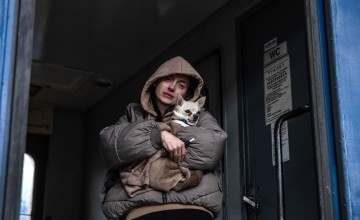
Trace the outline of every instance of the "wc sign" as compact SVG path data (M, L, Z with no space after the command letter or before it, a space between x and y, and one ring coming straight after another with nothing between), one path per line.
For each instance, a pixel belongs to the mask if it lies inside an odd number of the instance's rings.
M269 63L273 62L286 55L287 53L287 46L286 42L284 42L280 44L279 45L274 47L270 49L264 53L264 66L268 65Z

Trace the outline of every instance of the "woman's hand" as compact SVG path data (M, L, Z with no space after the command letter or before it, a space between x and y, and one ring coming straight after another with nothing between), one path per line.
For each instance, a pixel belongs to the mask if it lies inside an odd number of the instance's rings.
M162 131L161 133L161 137L164 148L169 152L171 159L178 163L182 162L184 160L186 152L185 145L183 141L167 131Z

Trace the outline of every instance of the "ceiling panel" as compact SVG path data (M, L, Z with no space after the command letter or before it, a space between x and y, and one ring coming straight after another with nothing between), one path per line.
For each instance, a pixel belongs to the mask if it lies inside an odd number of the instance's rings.
M194 28L227 2L229 0L156 0L152 1L130 0L37 0L36 5L33 58L34 60L31 83L38 84L42 81L51 81L52 86L43 84L43 89L30 99L35 101L49 103L61 108L84 111L96 103L109 92L158 56L182 37ZM113 84L106 89L97 87L98 79L108 80ZM59 89L54 85L66 82L70 85L68 91ZM68 76L72 72L74 81L70 82ZM76 75L83 72L81 80Z

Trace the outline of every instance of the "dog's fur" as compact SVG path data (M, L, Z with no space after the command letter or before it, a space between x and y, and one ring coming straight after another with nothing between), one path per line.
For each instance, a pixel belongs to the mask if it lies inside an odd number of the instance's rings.
M172 121L171 119L170 125L173 134L176 135L176 134L180 127L194 126L196 125L198 121L201 108L203 107L206 99L206 97L202 97L195 102L189 101L184 100L182 96L178 94L178 98L174 109L173 112Z

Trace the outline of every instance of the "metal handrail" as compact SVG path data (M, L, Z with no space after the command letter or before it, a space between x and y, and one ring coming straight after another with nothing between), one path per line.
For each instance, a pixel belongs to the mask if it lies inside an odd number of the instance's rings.
M281 128L283 123L287 120L303 114L311 110L309 105L304 106L296 109L283 114L276 121L274 129L274 144L276 149L275 150L275 162L276 169L277 197L277 202L278 220L285 220L285 210L284 187L283 175L282 158L282 143Z

